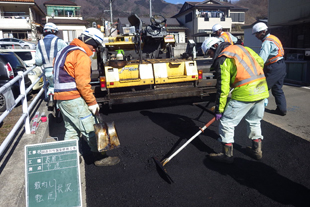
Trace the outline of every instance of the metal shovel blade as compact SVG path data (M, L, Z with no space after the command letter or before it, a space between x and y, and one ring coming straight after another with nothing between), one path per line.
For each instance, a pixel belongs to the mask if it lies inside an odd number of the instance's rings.
M114 149L120 146L120 144L117 133L115 127L114 122L103 122L105 123L100 123L94 124L95 133L97 141L98 151L101 152Z
M160 176L161 177L170 184L173 183L174 183L174 182L170 176L168 174L162 163L156 158L154 157L152 157L156 165L157 170Z

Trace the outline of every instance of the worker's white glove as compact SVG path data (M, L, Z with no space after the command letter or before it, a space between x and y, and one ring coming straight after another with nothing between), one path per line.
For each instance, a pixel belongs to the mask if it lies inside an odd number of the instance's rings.
M98 104L96 104L94 105L88 106L89 110L91 111L93 115L97 115L95 114L99 113L99 111L100 109Z

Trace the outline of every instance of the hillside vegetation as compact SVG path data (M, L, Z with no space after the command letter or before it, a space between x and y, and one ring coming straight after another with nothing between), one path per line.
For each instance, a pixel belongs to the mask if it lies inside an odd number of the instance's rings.
M150 17L150 7L149 0L114 0L112 4L112 11L113 17L128 17L132 13L136 13L140 17ZM82 7L81 8L82 15L84 19L100 19L104 18L105 19L110 20L110 0L71 0L71 1ZM160 14L168 18L178 13L182 6L181 4L171 4L166 2L162 0L152 0L152 15ZM46 0L35 0L37 4L41 7L43 11L47 11L43 5Z
M246 13L245 17L246 21L246 24L250 24L254 23L257 19L263 18L267 18L268 16L268 0L240 0L236 2L233 4L244 7L249 9Z
M71 0L71 1L82 7L81 8L82 15L85 20L97 20L101 21L102 17L103 18L110 21L110 0ZM149 9L150 5L148 0L113 0L112 7L113 17L128 17L132 13L136 13L140 17L149 17L150 12ZM246 24L251 24L256 21L257 18L267 18L268 14L268 0L240 0L232 2L235 4L249 9L246 13ZM163 0L152 0L152 15L161 14L167 18L177 14L180 10L183 4L174 4L168 3ZM47 0L34 0L40 6L42 10L46 12L46 10L43 4ZM199 0L196 1L199 2Z

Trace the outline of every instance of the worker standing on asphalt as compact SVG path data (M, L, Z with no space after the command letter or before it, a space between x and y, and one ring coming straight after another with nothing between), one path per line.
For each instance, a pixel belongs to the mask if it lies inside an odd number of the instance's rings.
M110 166L119 163L120 159L117 157L110 157L103 153L98 152L94 128L95 120L94 115L98 113L100 109L90 85L91 77L91 61L90 57L93 53L103 42L103 36L102 32L95 28L88 28L77 38L73 40L70 44L57 54L54 64L54 71L55 93L54 97L61 111L65 125L66 130L65 135L65 140L80 138L80 133L86 138L95 160L94 164L97 166Z
M202 45L202 50L205 55L209 55L214 59L211 68L216 71L217 85L217 91L215 105L216 120L219 120L219 139L223 145L223 153L213 153L209 154L210 159L216 161L228 163L233 163L233 157L234 129L244 117L247 124L247 137L252 140L252 147L248 147L248 153L253 157L258 160L262 158L262 143L263 137L261 131L261 123L264 113L264 99L269 97L269 94L266 79L263 72L263 60L252 49L238 45L232 45L227 42L223 42L215 37L210 37L205 40ZM232 92L231 99L227 102L231 87L235 89Z
M252 30L252 34L255 34L256 38L257 38L263 42L259 55L263 59L265 64L264 71L267 80L268 88L272 93L275 98L275 100L277 107L274 112L275 113L280 115L285 116L287 112L286 99L284 93L282 89L284 81L286 74L286 65L283 58L284 54L284 50L281 41L275 36L266 32L268 28L266 24L262 22L258 22L253 26Z
M67 44L61 39L57 37L58 31L58 30L57 26L53 23L46 23L43 29L43 34L44 38L41 40L39 40L36 50L35 59L35 64L39 66L43 66L44 73L47 80L49 84L45 97L46 99L48 96L48 106L49 110L53 110L54 105L53 94L54 96L54 91L53 72L52 74L53 68L53 64L54 58L55 58L58 51L67 46Z
M213 24L212 31L214 32L215 36L219 38L222 42L228 42L232 45L236 43L237 43L238 39L230 33L228 32L223 32L222 30L222 26L219 24L215 24L214 26Z

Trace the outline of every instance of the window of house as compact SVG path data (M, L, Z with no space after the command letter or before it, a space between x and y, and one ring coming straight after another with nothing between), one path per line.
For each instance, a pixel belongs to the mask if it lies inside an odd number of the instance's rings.
M3 31L3 37L6 38L11 38L24 39L28 39L28 36L27 31Z
M231 16L232 22L244 22L245 20L245 14L243 13L232 13L230 14Z
M71 17L80 16L80 7L68 6L48 6L47 9L47 14L48 16L52 16L53 13L55 17Z
M240 22L244 22L245 20L245 13L239 13L238 16L238 21Z

